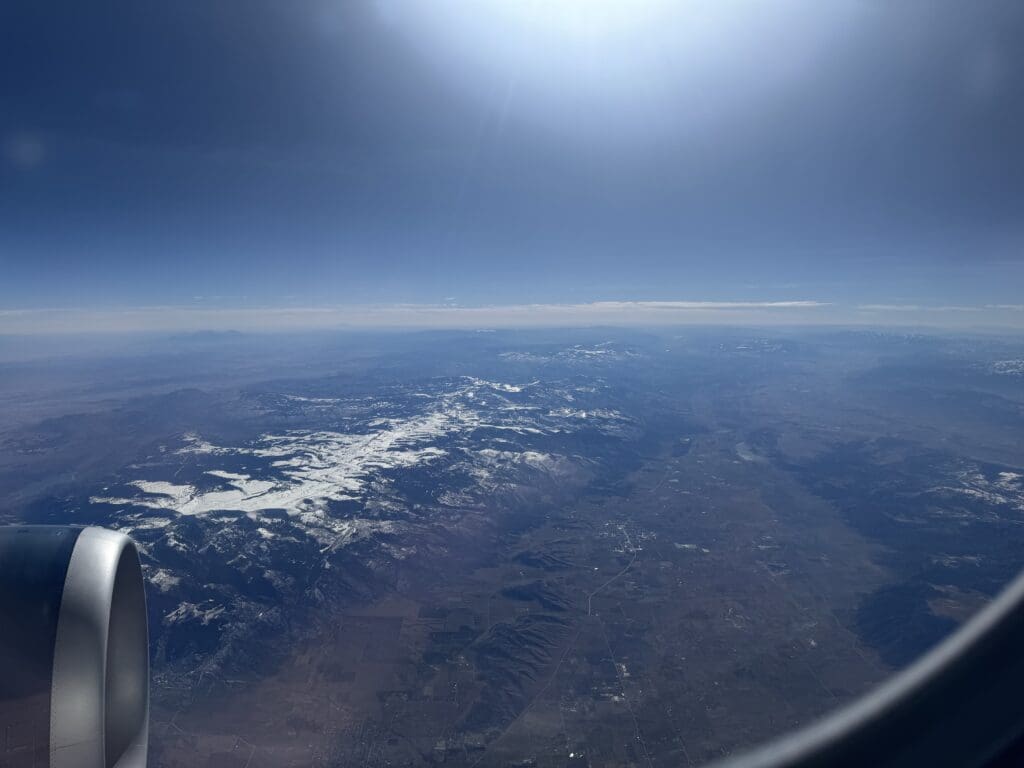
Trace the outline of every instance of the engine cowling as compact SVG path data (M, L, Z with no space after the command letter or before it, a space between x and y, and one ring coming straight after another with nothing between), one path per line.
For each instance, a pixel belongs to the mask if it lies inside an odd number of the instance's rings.
M0 528L0 750L0 764L41 768L145 768L147 760L149 684L148 631L143 579L137 549L126 535L102 529L58 526L12 526Z

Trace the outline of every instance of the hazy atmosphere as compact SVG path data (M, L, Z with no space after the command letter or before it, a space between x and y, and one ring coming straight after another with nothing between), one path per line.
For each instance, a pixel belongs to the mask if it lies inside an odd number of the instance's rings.
M970 327L1024 326L1021 302L1024 102L1024 11L1018 2L706 1L416 2L412 0L61 5L9 1L0 10L0 270L0 333L235 328L242 330L347 326L488 326L616 323L876 323Z

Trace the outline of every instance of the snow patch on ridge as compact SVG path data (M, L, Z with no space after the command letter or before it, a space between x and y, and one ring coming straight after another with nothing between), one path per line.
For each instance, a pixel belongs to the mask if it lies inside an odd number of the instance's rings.
M190 435L182 453L247 456L271 458L276 477L264 478L221 470L209 470L204 474L224 481L224 487L208 490L189 484L178 484L165 481L136 480L128 483L140 492L132 496L94 496L90 502L167 511L175 515L204 515L225 510L252 513L269 510L281 510L334 540L355 535L348 521L332 519L327 513L329 503L359 499L367 484L383 470L407 468L435 460L446 455L446 451L429 443L476 421L470 412L452 408L405 420L382 419L377 430L362 435L325 431L299 431L265 435L251 446L234 448L217 446Z

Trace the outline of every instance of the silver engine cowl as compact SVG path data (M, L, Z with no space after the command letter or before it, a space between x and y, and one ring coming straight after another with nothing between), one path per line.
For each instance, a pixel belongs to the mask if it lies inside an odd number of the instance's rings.
M56 768L145 768L147 760L149 685L148 631L144 586L137 548L126 535L102 529L55 526L0 526L0 764Z

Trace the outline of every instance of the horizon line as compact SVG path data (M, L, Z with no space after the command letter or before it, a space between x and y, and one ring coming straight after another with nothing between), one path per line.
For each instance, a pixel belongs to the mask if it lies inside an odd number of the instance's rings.
M26 335L198 331L246 331L416 329L476 329L480 328L677 325L906 325L911 319L918 325L948 328L997 327L1024 331L1024 304L990 304L844 303L807 299L760 300L609 300L569 303L462 304L453 302L287 306L201 307L193 305L159 305L98 308L76 307L0 308L0 335Z

